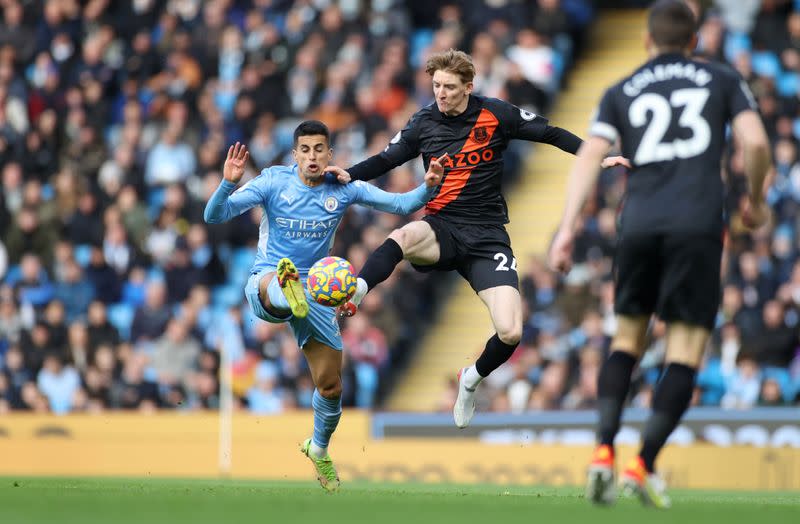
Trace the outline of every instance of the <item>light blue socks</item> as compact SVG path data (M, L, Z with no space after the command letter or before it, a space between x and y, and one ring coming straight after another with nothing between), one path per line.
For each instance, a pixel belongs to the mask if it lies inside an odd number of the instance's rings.
M312 443L321 448L327 448L331 437L335 430L339 422L342 412L342 402L341 397L334 399L325 399L315 388L312 399L312 405L314 413L314 425Z

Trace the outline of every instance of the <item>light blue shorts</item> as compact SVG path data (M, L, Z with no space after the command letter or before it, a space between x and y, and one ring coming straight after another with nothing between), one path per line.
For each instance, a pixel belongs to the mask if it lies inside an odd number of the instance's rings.
M258 318L271 323L281 323L288 322L294 334L298 344L302 348L311 338L338 350L343 350L343 345L338 320L335 308L324 306L314 301L306 291L306 296L309 306L309 315L303 319L296 319L290 313L285 317L278 317L268 312L264 307L258 295L259 282L267 274L274 271L268 267L258 273L250 275L245 288L245 295L252 311ZM274 276L269 285L278 287L278 278ZM305 290L305 277L301 281Z

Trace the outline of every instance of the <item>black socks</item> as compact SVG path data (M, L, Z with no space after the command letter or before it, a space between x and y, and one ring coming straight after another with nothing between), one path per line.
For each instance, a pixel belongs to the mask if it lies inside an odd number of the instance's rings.
M629 390L632 372L637 360L633 355L622 351L613 351L602 367L598 379L598 411L599 417L597 433L598 442L602 445L608 445L613 447L613 442L620 426L622 409Z
M500 340L497 334L494 334L487 342L484 350L475 363L475 367L478 373L483 377L487 376L510 358L519 343L511 345L505 343Z
M643 444L639 455L643 460L647 471L651 473L654 471L654 462L657 455L689 406L693 393L696 374L696 370L685 365L672 363L668 366L655 391L652 406L652 413L646 424L643 434Z
M397 264L403 260L403 251L397 242L391 238L387 238L387 240L372 253L366 261L358 276L366 282L369 290L373 289L376 285L387 279L393 272Z

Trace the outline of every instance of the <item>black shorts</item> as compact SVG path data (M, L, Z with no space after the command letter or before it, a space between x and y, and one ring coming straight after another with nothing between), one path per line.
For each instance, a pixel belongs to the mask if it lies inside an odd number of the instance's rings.
M721 236L702 234L641 234L622 236L618 242L615 259L615 313L627 316L649 315L655 313L665 322L678 321L713 329L720 301L721 287L720 280L722 245Z
M415 269L422 272L427 272L436 270L445 271L457 270L461 276L467 280L476 293L489 288L505 285L518 289L517 265L510 243L510 238L502 224L487 224L483 225L467 224L457 224L433 215L428 215L423 218L431 227L436 235L440 250L440 258L435 264L429 265L412 264Z

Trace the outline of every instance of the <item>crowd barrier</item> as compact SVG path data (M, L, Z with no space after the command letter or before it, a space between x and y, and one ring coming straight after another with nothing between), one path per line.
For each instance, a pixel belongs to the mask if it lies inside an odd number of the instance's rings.
M311 416L303 412L263 418L243 413L232 416L230 456L220 459L219 420L216 413L187 414L165 413L150 415L119 413L96 415L45 416L16 414L0 417L0 476L213 477L223 475L236 478L306 480L313 478L311 466L299 451L299 443L311 433ZM440 437L429 435L379 438L375 424L386 424L385 415L346 410L330 448L343 481L438 482L546 485L580 485L584 482L586 464L592 445L485 438L480 436ZM800 490L800 448L790 446L724 445L698 441L683 445L670 445L658 464L672 487L759 490L765 489ZM620 460L625 460L636 448L627 444L620 447ZM433 420L428 416L404 415L407 421ZM486 418L478 416L476 426L486 425ZM220 464L229 464L229 470L220 471Z

